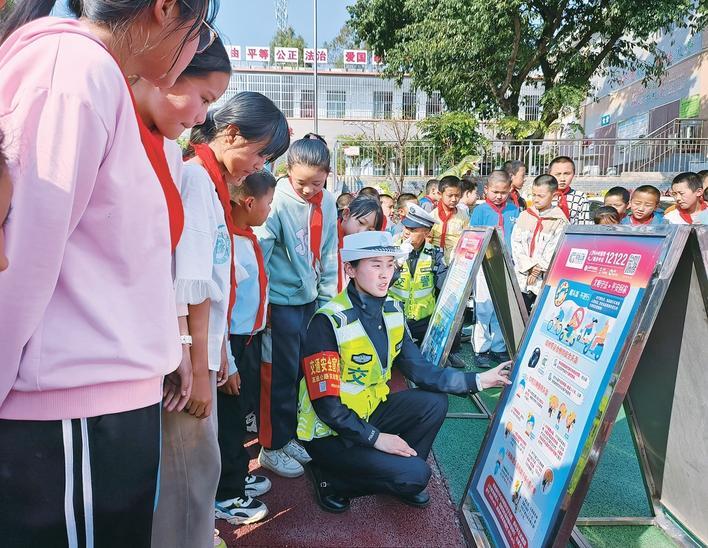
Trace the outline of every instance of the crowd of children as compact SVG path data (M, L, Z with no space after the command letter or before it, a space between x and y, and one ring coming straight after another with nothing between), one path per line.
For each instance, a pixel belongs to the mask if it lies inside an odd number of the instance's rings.
M153 11L137 3L69 2L77 20L46 17L55 2L20 2L2 26L0 57L0 337L4 366L0 374L0 445L3 449L3 472L0 476L0 528L5 546L54 545L59 537L71 546L212 547L215 517L237 524L254 523L269 514L262 497L272 486L267 477L249 473L245 416L255 414L262 468L285 477L299 477L315 451L317 477L336 471L355 494L387 491L420 508L430 502L424 490L431 472L424 461L445 414L447 400L424 390L463 394L508 383L503 367L481 374L432 369L414 346L423 339L457 242L467 225L498 227L512 255L519 284L529 308L538 294L565 225L592 223L588 196L571 187L576 167L569 157L554 158L547 173L533 179L529 201L523 197L525 164L514 160L488 175L481 202L475 178L450 176L428 181L424 196L383 194L371 187L335 197L325 189L331 163L327 142L315 133L291 142L287 119L274 103L259 93L240 92L215 109L207 110L226 90L232 69L227 52L210 25L215 8L209 0L158 0ZM654 186L611 189L594 215L596 224L706 223L706 173L680 173L671 184L676 207L662 215L658 210L661 195ZM476 279L474 350L478 366L509 359L485 279ZM333 353L342 358L350 382L327 377L318 386L335 399L314 400L312 376L302 379L305 360L320 374L333 363ZM422 388L387 400L390 369L394 362ZM264 166L287 153L287 175L278 182ZM341 512L349 499L318 494L322 508ZM186 162L175 141L186 128L192 128ZM458 334L448 363L463 368ZM369 479L359 492L347 475L355 470ZM357 415L341 403L347 398L369 407ZM342 438L330 435L333 423L341 428Z

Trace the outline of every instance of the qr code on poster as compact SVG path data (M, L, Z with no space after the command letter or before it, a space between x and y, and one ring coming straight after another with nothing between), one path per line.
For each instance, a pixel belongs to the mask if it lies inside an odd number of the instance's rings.
M624 271L624 275L634 275L638 268L640 262L641 256L640 254L630 254Z
M566 262L566 267L577 269L581 269L584 267L588 253L588 249L578 248L571 248L571 249Z

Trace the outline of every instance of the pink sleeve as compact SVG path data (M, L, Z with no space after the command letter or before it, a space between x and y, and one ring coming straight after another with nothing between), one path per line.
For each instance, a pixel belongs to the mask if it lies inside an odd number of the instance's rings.
M10 263L9 269L0 274L0 344L3 356L0 372L0 403L14 382L23 348L38 327L58 280L67 239L80 221L93 190L97 175L109 145L109 133L103 121L91 106L77 97L39 89L18 99L14 109L0 119L0 124L8 136L10 170L14 188L11 213L6 226L6 249Z

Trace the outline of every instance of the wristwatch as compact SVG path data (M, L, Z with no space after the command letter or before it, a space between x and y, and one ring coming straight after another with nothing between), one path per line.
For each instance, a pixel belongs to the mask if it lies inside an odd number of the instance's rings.
M180 335L179 339L181 344L191 346L192 344L192 337L189 335Z

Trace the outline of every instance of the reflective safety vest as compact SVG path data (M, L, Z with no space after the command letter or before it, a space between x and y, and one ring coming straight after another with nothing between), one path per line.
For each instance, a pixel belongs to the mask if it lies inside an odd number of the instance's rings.
M385 401L390 390L387 384L391 377L391 367L402 346L405 319L399 304L389 298L384 302L383 317L388 337L388 349L387 364L382 364L374 346L361 323L345 289L316 312L328 317L334 330L340 357L340 400L362 419L367 420L381 402ZM305 378L299 385L297 434L299 439L307 441L337 434L317 417L310 399Z
M389 291L391 297L404 303L405 317L410 320L419 320L431 316L434 312L436 301L434 291L435 287L434 270L434 258L435 248L427 242L420 252L415 271L412 275L407 260L403 264L399 278Z

